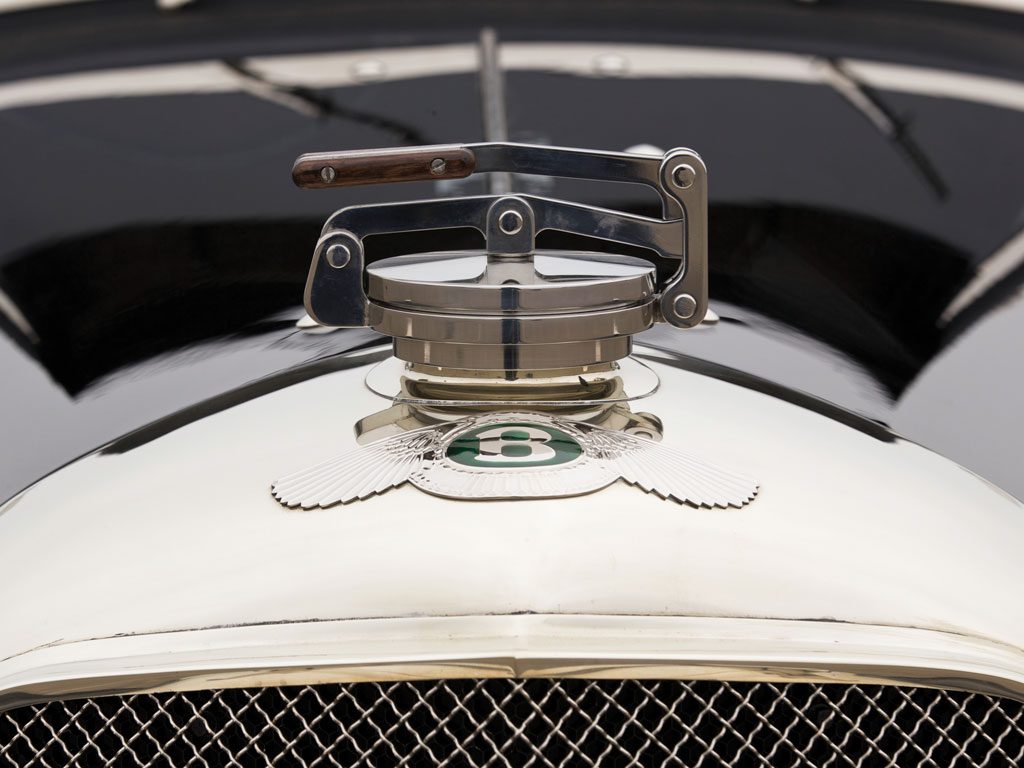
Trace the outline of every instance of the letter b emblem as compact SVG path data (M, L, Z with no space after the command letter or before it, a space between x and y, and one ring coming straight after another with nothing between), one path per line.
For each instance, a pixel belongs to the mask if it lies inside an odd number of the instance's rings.
M545 425L521 423L507 423L475 428L459 435L449 444L446 455L450 460L461 465L478 468L497 468L554 466L572 461L582 455L582 449L577 441L564 431Z

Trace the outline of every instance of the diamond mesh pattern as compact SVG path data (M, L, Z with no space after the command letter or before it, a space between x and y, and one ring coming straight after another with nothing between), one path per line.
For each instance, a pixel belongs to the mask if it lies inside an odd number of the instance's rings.
M1024 763L1024 705L976 694L882 686L652 681L509 680L494 679L355 684L134 695L30 706L0 715L0 764L50 766L115 764L119 766L328 765L561 766L565 765L802 766L1015 766Z

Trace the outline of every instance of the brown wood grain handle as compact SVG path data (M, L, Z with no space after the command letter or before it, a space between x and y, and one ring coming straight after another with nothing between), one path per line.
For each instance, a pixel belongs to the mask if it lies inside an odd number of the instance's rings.
M398 182L463 178L472 174L476 166L476 158L470 149L459 145L439 145L426 147L345 151L304 154L295 161L292 172L293 181L302 188L327 188Z

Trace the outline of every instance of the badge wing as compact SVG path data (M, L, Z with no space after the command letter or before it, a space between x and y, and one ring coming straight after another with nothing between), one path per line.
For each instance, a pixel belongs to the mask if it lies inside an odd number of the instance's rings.
M653 441L624 433L596 428L588 431L586 435L592 451L613 472L626 482L662 498L699 507L740 508L753 500L759 489L758 483L750 477L726 470L711 463Z
M271 489L275 498L286 506L308 509L352 502L403 484L437 446L440 432L435 426L401 434L334 457L314 466L282 478L272 484Z

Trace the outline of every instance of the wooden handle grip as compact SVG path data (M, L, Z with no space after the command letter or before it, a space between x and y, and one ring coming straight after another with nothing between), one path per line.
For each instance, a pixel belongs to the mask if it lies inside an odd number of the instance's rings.
M293 181L302 188L328 188L383 183L463 178L473 174L477 162L472 151L460 145L439 145L441 146L375 150L365 150L304 154L295 161L292 172Z

